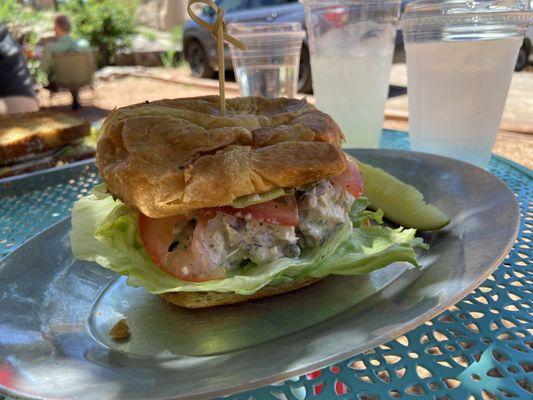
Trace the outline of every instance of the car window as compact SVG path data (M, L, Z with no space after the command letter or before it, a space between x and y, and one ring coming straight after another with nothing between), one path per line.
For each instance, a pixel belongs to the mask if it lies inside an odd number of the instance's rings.
M299 0L250 0L249 3L249 8L257 8L262 7L277 6L284 5L290 3L294 3L298 1Z
M217 3L221 7L227 12L245 9L247 5L248 0L223 0Z

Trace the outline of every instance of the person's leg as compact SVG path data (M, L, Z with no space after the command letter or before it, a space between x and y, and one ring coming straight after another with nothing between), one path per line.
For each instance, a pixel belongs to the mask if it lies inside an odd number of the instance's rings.
M81 106L81 104L79 102L79 93L78 89L73 89L70 91L72 96L73 101L72 104L72 109L75 110L79 109Z
M27 96L9 96L7 97L0 98L0 115L20 113L27 112L33 112L39 110L39 106L37 101L35 98Z
M59 88L57 84L53 79L50 75L48 78L48 84L43 87L53 93L55 93L59 91Z

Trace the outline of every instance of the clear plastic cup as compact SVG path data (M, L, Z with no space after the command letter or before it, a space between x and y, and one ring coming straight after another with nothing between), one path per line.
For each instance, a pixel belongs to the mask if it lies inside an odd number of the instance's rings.
M400 0L304 0L309 41L314 92L318 108L331 115L340 126L346 137L346 146L355 147L378 148L380 140L386 99L388 92L390 70L394 49L397 24L400 11Z
M497 135L499 126L518 53L532 12L525 1L498 0L494 1L467 1L463 0L433 1L415 1L407 6L400 23L405 42L407 61L410 139L412 150L434 153L463 160L482 167L487 166Z
M301 49L305 33L302 29L300 23L280 23L258 24L234 23L228 26L228 33L247 45L246 50L241 50L233 46L229 46L235 74L242 96L290 97L296 97Z

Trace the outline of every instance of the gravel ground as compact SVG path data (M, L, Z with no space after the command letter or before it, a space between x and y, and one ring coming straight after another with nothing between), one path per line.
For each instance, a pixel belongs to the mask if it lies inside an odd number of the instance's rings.
M74 114L95 122L105 117L109 111L115 108L137 103L147 100L151 101L164 98L186 97L218 94L217 81L191 78L188 70L183 67L174 69L151 69L138 76L110 76L95 83L94 90L86 89L81 92L81 102L84 106ZM494 149L495 153L533 169L533 95L533 72L523 72L514 75L512 88L510 92L503 124ZM392 129L408 130L407 109L406 96L398 96L388 100L387 111L384 127ZM38 95L41 107L50 108L70 112L69 105L71 101L70 94L64 92L50 96L48 91L42 90ZM400 65L393 68L391 83L403 84L405 69ZM235 83L227 82L227 97L238 96ZM309 101L314 101L313 96L308 96Z

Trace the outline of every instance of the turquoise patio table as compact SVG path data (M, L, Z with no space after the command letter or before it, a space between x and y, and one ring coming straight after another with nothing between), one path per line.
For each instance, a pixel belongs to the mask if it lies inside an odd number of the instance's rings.
M450 309L401 337L345 361L285 382L228 397L229 400L380 399L462 399L502 398L533 399L533 321L531 314L533 303L533 272L531 265L533 230L533 173L526 168L498 156L493 156L487 169L505 182L516 195L522 215L518 239L510 254L497 270L473 292ZM71 204L78 198L87 194L99 180L94 164L87 162L65 168L62 180L50 182L42 172L20 178L4 179L0 185L0 259L30 237L70 214ZM385 130L382 139L382 148L409 149L408 136L405 132Z

